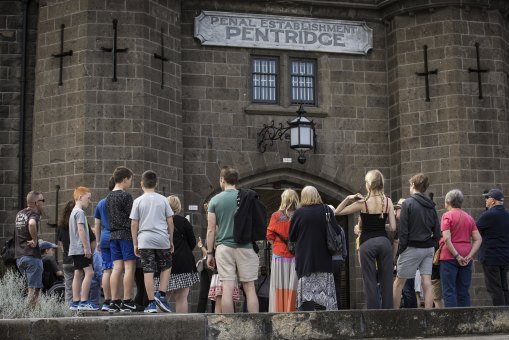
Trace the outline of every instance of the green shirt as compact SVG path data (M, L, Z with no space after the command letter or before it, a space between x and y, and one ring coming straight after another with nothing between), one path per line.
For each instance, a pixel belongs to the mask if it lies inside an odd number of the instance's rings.
M208 212L216 214L216 235L215 237L216 247L221 244L232 248L252 248L252 243L243 244L239 244L234 241L234 216L237 210L237 200L238 190L234 189L228 189L218 194L211 199L208 206Z

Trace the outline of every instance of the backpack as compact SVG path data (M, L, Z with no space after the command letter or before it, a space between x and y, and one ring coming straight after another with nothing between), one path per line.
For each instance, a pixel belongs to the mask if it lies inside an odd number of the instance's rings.
M14 238L10 238L5 241L5 243L4 247L0 250L0 255L3 261L6 266L14 265L16 264L15 251L15 247Z

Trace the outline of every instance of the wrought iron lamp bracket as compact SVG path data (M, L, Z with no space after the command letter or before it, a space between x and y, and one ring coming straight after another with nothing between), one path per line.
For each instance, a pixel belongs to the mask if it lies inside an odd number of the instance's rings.
M264 153L266 151L267 145L273 146L275 140L281 140L285 139L286 140L290 138L290 135L287 133L291 126L284 126L280 122L277 127L273 119L270 124L271 125L264 124L264 126L257 134L257 148L260 153Z

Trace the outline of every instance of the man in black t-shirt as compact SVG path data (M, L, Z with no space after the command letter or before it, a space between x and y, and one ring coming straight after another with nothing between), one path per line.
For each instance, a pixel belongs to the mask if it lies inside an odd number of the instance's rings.
M17 213L15 223L15 250L16 264L19 270L25 277L28 289L28 299L31 304L37 304L39 295L42 285L43 263L42 263L40 250L38 244L38 233L40 226L40 216L43 210L44 197L41 192L32 191L27 194L27 207Z

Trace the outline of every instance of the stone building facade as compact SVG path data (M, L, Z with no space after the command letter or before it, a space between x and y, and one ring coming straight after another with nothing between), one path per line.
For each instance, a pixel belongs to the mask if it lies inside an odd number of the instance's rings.
M286 187L316 186L329 204L336 204L348 194L363 191L363 176L368 169L378 168L386 175L386 192L395 200L408 194L408 177L422 171L430 176L431 188L439 209L448 190L459 187L466 195L464 206L475 218L483 211L482 191L495 185L509 191L509 131L507 106L509 102L509 4L504 0L418 1L344 0L278 2L174 0L16 0L0 2L0 240L9 237L20 200L31 188L45 192L47 222L42 231L48 240L54 237L55 208L63 205L78 184L90 187L96 202L107 193L107 181L116 165L127 165L136 173L132 195L140 195L139 176L146 169L154 169L160 176L159 192L182 197L186 215L191 215L196 235L206 236L204 214L194 209L219 191L218 175L221 166L232 163L240 170L243 186L256 188L271 211L277 209L279 192ZM206 45L194 37L195 19L204 11L212 11L366 22L373 33L373 47L366 55ZM312 60L315 66L315 103L305 106L306 116L316 123L317 149L306 154L306 164L297 163L297 155L286 141L276 142L261 154L257 148L257 133L274 119L276 124L295 118L298 105L290 103L290 67L294 60ZM277 61L278 99L275 103L253 103L253 59L260 57ZM364 304L360 272L355 254L352 229L355 218L341 220L349 231L350 255L343 301L352 308L362 308ZM488 304L481 268L476 262L472 288L474 305ZM116 56L118 81L113 81L113 54L101 49L113 47L113 19L117 20L118 49L128 48ZM60 53L61 24L65 25L63 51L73 50L72 55L63 59L63 84L59 87L60 60L51 55ZM425 79L415 73L424 71L423 49L426 44L429 70L439 70L428 77L430 101L426 101ZM479 46L480 67L489 71L481 74L482 100L480 95L476 67L476 42ZM167 61L155 58L154 53L161 55L161 34ZM26 44L24 44L23 14L26 7ZM23 46L27 46L26 67L23 67ZM24 146L24 162L20 162L20 145ZM292 163L284 163L282 158L292 158ZM19 127L23 111L24 128ZM26 185L19 185L21 173ZM195 290L190 299L196 304Z

